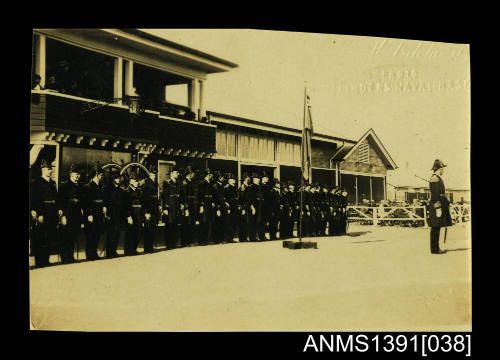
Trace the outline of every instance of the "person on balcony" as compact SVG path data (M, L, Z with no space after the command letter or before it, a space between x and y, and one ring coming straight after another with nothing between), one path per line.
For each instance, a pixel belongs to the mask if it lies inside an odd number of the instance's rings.
M46 82L45 89L50 90L57 92L61 91L60 90L60 86L59 83L58 83L55 75L49 75Z
M433 173L429 181L430 185L431 198L429 204L429 213L428 224L431 228L430 235L430 249L432 254L442 254L447 252L441 249L442 245L446 241L447 227L452 225L452 221L449 208L449 202L446 196L446 192L444 183L442 177L445 165L441 160L437 159L434 162L432 169ZM445 227L444 238L442 242L440 240L441 227Z
M41 90L45 89L41 86L41 76L37 74L36 73L33 77L32 90Z

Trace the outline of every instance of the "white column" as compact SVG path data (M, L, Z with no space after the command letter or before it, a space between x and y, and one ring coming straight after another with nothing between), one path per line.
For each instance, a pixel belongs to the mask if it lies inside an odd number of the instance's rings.
M204 95L204 91L205 81L203 80L199 80L199 119L200 119L206 116L205 112Z
M41 76L41 81L40 85L44 88L46 81L46 39L45 35L35 35L35 73Z
M373 200L372 182L372 178L370 175L369 179L370 189L370 202L374 201Z
M198 80L196 79L192 79L188 85L188 107L189 107L191 111L195 113L195 119L198 119L197 97L197 88Z
M125 64L125 80L124 78L125 84L125 95L134 95L135 93L133 87L133 61L129 60L127 60Z
M387 196L386 183L386 176L384 176L383 181L383 186L384 196L384 200L387 200Z
M114 85L113 96L115 99L120 98L122 98L123 94L122 92L123 84L123 58L119 57L114 59ZM122 104L122 100L118 100L116 104Z
M355 196L356 205L358 205L358 177L357 175L353 175L355 176L355 182L356 198Z

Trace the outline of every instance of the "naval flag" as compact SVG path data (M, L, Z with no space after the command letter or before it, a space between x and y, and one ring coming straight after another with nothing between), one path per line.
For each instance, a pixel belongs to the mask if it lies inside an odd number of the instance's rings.
M310 99L307 93L307 89L305 89L304 110L303 128L302 133L301 152L301 156L302 174L304 182L311 182L312 174L312 168L311 159L312 155L311 150L311 139L313 135L313 129L311 111Z

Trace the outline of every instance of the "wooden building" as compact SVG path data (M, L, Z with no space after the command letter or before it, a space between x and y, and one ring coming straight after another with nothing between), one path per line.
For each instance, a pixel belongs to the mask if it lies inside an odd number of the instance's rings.
M142 161L149 157L159 164L159 184L174 162L206 166L206 160L216 152L216 126L208 122L204 106L204 89L208 74L229 71L238 66L233 63L134 29L36 29L33 35L33 73L41 77L41 86L52 90L32 90L30 122L30 166L32 173L39 171L40 158L49 158L55 165L53 176L57 183L65 178L70 164L75 163L88 170L96 163ZM165 99L170 86L174 86L186 84L188 107L167 103Z
M75 163L88 171L98 161L102 164L110 162L120 163L134 161L150 163L158 166L160 187L173 164L233 172L239 176L246 172L267 172L270 177L300 182L300 152L301 130L205 110L204 99L205 83L209 74L230 71L238 66L231 62L135 29L36 29L33 35L33 73L41 77L41 85L52 90L32 90L30 124L30 167L32 176L39 171L39 163L42 157L54 162L53 178L58 183L66 178L70 164ZM362 203L367 200L374 202L387 198L386 172L398 168L373 130L369 129L358 141L325 134L314 134L312 141L312 181L323 184L341 186L347 190L350 204ZM185 85L187 96L187 106L166 102L169 86Z

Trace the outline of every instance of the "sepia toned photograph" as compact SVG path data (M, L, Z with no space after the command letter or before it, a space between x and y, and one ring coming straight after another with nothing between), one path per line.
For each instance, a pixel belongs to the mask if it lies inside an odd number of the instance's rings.
M34 28L32 39L29 142L29 243L28 249L30 330L96 332L288 332L297 331L346 332L467 332L472 330L472 255L470 167L471 89L469 44L370 36L247 29L188 29Z

